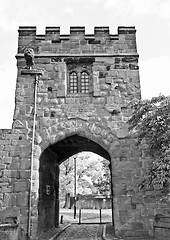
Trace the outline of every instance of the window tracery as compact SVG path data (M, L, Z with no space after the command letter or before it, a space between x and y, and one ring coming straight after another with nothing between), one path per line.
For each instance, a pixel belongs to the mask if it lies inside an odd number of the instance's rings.
M78 93L78 80L77 73L75 72L71 72L69 76L69 93Z
M91 66L87 65L70 65L69 63L68 68L68 94L89 94L91 91L92 80L91 71Z

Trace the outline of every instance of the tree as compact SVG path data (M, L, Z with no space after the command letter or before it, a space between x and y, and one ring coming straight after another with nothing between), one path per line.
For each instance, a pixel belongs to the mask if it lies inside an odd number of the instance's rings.
M132 103L133 112L132 116L128 122L130 125L129 129L134 133L137 133L138 142L137 143L138 145L145 141L148 146L149 153L153 160L149 168L146 176L140 186L142 188L146 186L149 187L153 187L157 189L161 189L166 186L170 184L170 97L166 97L162 95L153 98L150 100L142 100L133 104Z
M64 200L64 208L69 208L70 206L70 197L73 191L73 183L72 185L73 179L73 165L72 160L73 159L69 158L61 164L60 169L60 196L61 200Z
M60 199L65 202L64 203L64 207L69 209L70 205L70 200L72 196L73 198L74 184L74 159L76 156L76 166L77 172L76 170L77 182L77 194L85 195L94 194L110 194L110 170L108 166L108 161L97 155L90 152L81 152L71 157L64 162L60 165Z
M105 195L110 195L111 193L111 178L109 165L110 163L104 159L102 159L101 162L102 167L100 171L100 176L96 177L93 177L93 184L97 191L97 193Z
M87 152L82 153L78 154L77 169L77 174L78 190L79 194L106 194L106 195L110 194L110 183L111 179L110 175L109 162L103 158L95 154L88 152Z

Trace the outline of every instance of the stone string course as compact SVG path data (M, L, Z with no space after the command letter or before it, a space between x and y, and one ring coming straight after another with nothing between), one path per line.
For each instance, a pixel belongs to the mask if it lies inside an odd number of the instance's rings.
M36 129L34 151L32 179L31 206L31 240L39 239L37 230L41 231L40 223L44 221L39 215L38 209L39 199L41 199L41 176L40 168L43 157L44 151L55 144L72 136L77 135L90 140L96 143L109 153L111 161L111 168L113 199L113 207L115 230L117 234L127 236L153 234L153 222L155 214L169 214L169 202L160 202L161 193L157 191L139 191L137 186L141 181L145 173L150 160L147 150L147 145L143 143L140 147L136 147L136 139L129 133L127 121L131 115L130 103L141 98L141 94L138 61L138 55L136 47L136 31L134 27L119 27L116 35L109 34L109 27L95 27L93 35L85 34L85 27L70 27L70 35L60 35L60 27L47 27L44 35L36 35L36 27L19 27L17 62L18 69L15 99L15 106L12 129L0 129L0 227L5 223L18 224L17 233L17 237L10 235L13 229L8 232L3 229L2 234L6 234L3 239L27 239L30 184L31 147L34 107L34 95L35 77L31 74L22 75L26 65L23 52L27 46L35 50L35 68L43 71L43 75L39 78L37 96ZM87 69L90 74L90 94L76 94L72 95L68 93L68 78L70 69ZM41 207L45 217L50 211L55 212L50 204L52 210L48 211ZM52 160L50 156L47 162ZM51 222L49 228L53 227ZM57 149L55 155L57 159ZM49 171L52 171L49 165Z

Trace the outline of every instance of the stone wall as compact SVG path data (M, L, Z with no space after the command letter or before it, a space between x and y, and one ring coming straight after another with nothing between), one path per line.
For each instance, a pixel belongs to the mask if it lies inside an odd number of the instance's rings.
M31 234L31 239L35 240L38 236L37 231L43 231L46 221L50 219L48 227L53 229L58 223L59 206L58 197L59 174L58 166L66 159L76 153L83 151L92 151L108 159L111 163L111 168L113 203L113 223L117 234L128 235L153 234L153 225L154 215L160 213L168 214L168 207L167 203L162 204L159 200L160 192L147 191L142 193L137 187L146 171L150 159L147 152L147 147L144 143L139 149L136 145L136 139L131 136L128 130L127 121L131 115L130 103L141 98L138 59L138 55L136 47L136 31L134 27L119 27L116 35L109 34L109 27L95 27L94 34L85 34L85 27L70 27L70 35L61 35L59 27L46 27L45 35L36 35L36 27L20 27L19 32L17 60L18 73L17 78L13 126L11 130L1 130L0 173L0 205L1 211L10 212L10 217L14 224L14 219L18 220L18 239L27 239L27 234ZM89 80L89 93L69 93L69 76L72 71L88 72ZM25 69L24 51L28 46L35 50L35 65L33 69ZM35 138L32 155L33 120L34 115L36 117L35 126ZM35 93L36 97L36 116L34 109ZM37 93L34 92L37 83ZM39 74L41 70L43 75ZM14 214L12 208L15 209Z
M78 195L77 202L77 207L81 209L112 209L112 200L110 196L100 195ZM74 201L74 197L72 197L71 202L73 204L70 204L72 209L73 207Z
M26 131L25 129L13 129L11 130L5 129L0 131L0 149L1 147L0 156L0 218L0 238L4 239L18 239L18 223L20 226L20 232L21 240L23 235L25 235L27 231L28 213L28 195L30 170L30 161L28 157L26 157L26 153L30 154L29 141L27 140Z

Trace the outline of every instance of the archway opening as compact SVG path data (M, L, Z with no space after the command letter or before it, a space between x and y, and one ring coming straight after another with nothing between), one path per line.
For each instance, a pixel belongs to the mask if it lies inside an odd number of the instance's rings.
M60 223L68 223L72 222L77 223L101 223L112 222L112 202L111 185L110 162L102 157L98 155L91 152L84 151L70 157L61 164L60 165L60 189L59 193L60 199Z
M68 137L56 143L49 145L43 152L40 157L39 180L39 191L38 214L38 226L39 232L46 231L59 226L59 211L60 207L59 200L59 179L60 165L66 160L72 156L81 152L88 151L96 154L107 160L111 163L111 159L109 153L99 144L85 137L75 134L73 135ZM113 206L112 211L113 213ZM113 217L112 220L113 223Z

